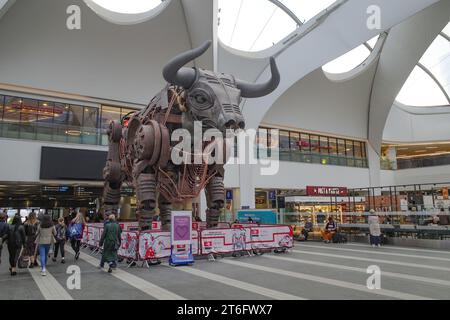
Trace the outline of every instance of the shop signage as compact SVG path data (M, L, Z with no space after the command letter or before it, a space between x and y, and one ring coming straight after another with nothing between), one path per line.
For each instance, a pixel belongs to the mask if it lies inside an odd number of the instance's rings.
M269 190L268 197L271 202L272 201L276 200L276 192L275 190L271 190L270 192Z
M443 188L442 191L443 198L444 200L448 200L449 198L449 192L448 188Z
M231 190L227 190L226 193L226 200L233 200L233 191Z
M348 196L348 189L344 187L332 187L312 186L307 186L307 195L310 196Z

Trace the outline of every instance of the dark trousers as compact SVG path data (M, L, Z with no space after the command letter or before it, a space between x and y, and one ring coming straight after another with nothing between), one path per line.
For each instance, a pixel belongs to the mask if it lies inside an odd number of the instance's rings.
M9 259L10 267L12 268L16 268L17 266L18 261L21 248L10 246L8 246L9 255Z
M60 251L62 259L63 258L65 257L65 250L64 248L65 244L65 240L62 241L59 241L55 242L54 247L54 258L57 258L58 254L58 251Z
M381 245L381 236L376 236L370 235L370 244L373 245Z
M73 250L74 250L76 254L77 253L80 251L81 241L82 240L72 239L71 240L71 246Z

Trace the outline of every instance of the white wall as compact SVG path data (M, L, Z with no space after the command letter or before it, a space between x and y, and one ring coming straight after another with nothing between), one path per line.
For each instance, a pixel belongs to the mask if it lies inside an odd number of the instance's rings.
M306 189L306 186L339 186L351 188L360 188L369 186L369 169L334 166L315 164L309 164L289 162L280 162L279 172L274 176L262 176L260 173L260 167L256 165L253 169L253 175L256 188L261 188L300 189Z
M0 138L0 181L5 182L39 182L41 155L41 147L44 146L79 149L108 151L106 147L81 145L75 144L63 144L47 142L38 142ZM58 181L59 184L64 184L64 181ZM87 184L93 184L91 181Z
M418 184L441 183L445 183L450 182L450 166L436 166L438 167L419 168L402 170L392 171L381 171L382 186L404 185L411 184Z
M180 1L175 0L159 15L144 23L128 26L118 25L105 21L85 5L83 1L61 0L41 0L37 1L17 0L0 21L0 83L4 83L93 97L143 104L147 104L153 96L161 90L165 84L161 72L167 61L177 54L190 48L189 37ZM66 8L75 3L81 7L81 30L68 30L66 26Z
M427 111L432 111L433 109L437 112L442 109L443 113L429 114L421 114L418 112L426 112L427 108L407 108L412 112L416 112L416 114L408 112L398 106L394 105L391 110L383 134L383 140L387 141L408 143L413 142L441 141L450 140L450 112L449 108L437 108L429 109Z
M351 80L342 82L332 82L326 77L321 68L311 73L293 86L279 98L265 116L262 124L274 124L299 129L309 130L361 139L367 139L368 109L372 79L376 67L376 63L362 74Z

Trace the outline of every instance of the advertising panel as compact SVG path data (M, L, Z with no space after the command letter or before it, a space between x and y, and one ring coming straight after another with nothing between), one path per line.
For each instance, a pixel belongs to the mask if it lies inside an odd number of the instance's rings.
M201 250L202 254L217 253L231 253L236 251L251 250L250 239L251 241L250 228L235 228L233 229L207 229L201 231Z

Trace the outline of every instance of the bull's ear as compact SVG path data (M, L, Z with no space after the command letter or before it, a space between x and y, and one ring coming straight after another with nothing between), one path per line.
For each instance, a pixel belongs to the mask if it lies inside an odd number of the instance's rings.
M175 57L167 63L163 70L163 76L165 80L169 83L177 85L182 87L188 89L192 86L196 78L196 71L191 68L182 67L191 61L204 54L208 49L211 45L212 42L209 40L199 47L182 53Z
M245 98L256 98L264 96L269 94L273 92L278 86L280 82L280 74L274 57L270 58L271 75L271 79L265 83L259 84L252 84L242 80L236 79L236 83L237 87L241 90L241 96Z

